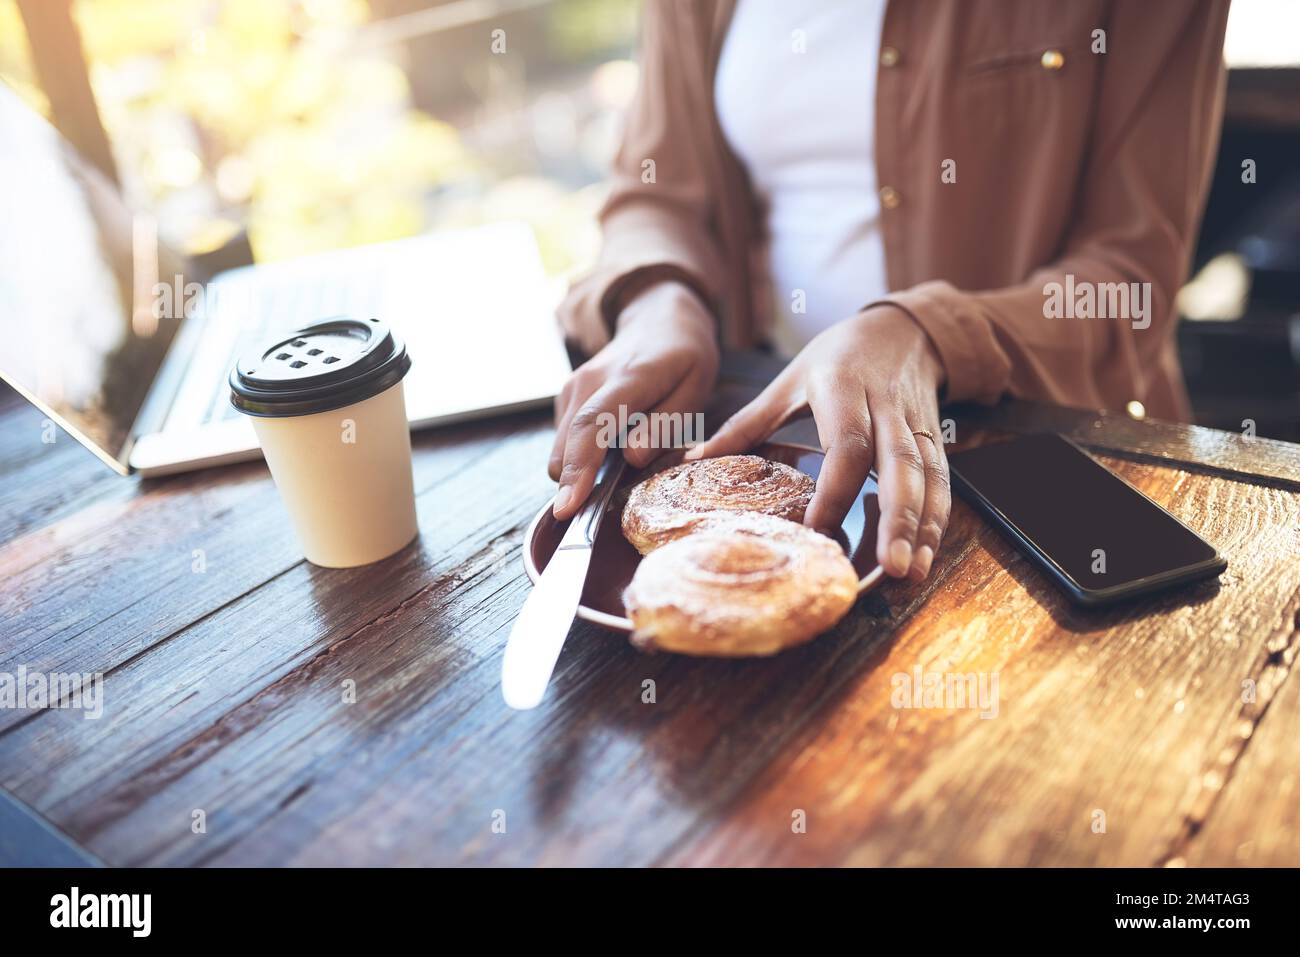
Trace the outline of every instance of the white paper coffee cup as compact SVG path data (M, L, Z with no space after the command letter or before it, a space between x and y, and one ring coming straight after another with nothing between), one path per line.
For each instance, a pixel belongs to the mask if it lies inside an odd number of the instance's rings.
M411 365L403 344L379 321L336 318L312 324L275 341L240 360L231 375L232 405L251 416L267 464L295 527L306 558L314 564L332 568L360 566L388 557L412 541L418 532L413 487L409 429L401 380Z

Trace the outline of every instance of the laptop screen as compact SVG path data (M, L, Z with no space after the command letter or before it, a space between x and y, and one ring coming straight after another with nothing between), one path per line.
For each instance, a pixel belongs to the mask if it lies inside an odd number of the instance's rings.
M157 243L152 222L132 215L108 180L83 161L44 120L28 108L9 87L0 82L0 234L0 377L116 468L125 472L134 424L178 326L184 303L159 286L182 271L180 261Z

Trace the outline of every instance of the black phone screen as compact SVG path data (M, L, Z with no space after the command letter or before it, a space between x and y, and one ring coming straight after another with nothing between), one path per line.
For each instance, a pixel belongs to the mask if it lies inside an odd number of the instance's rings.
M949 460L959 492L974 493L975 502L1024 539L1031 548L1044 554L1081 588L1090 592L1107 590L1159 576L1162 581L1181 570L1199 567L1209 574L1218 556L1214 548L1160 507L1067 440L1050 434L1028 436L955 454Z

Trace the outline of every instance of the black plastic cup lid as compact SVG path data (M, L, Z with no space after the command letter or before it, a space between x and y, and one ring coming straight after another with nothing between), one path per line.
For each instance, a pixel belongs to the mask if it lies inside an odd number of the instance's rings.
M231 404L245 414L264 417L300 416L340 408L377 395L401 381L411 365L405 346L380 320L334 317L307 325L239 358L230 375Z

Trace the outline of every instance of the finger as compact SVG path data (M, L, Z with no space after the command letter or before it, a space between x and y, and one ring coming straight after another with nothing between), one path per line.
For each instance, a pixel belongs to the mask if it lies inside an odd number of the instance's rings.
M556 518L562 520L575 513L590 492L598 469L606 453L609 442L597 442L602 430L608 427L610 420L605 416L617 416L618 406L639 409L652 401L661 385L648 376L627 376L609 381L594 392L586 401L579 404L570 419L566 434L564 453L553 511ZM618 436L610 436L611 442L617 442Z
M840 383L810 384L809 401L818 429L819 440L826 453L818 478L814 495L805 517L805 524L817 529L830 530L839 528L860 492L872 467L874 452L871 424L865 392L857 382L845 381Z
M735 413L705 442L689 450L684 458L688 461L738 453L751 449L772 434L802 403L796 403L790 394L790 383L783 377L779 377L754 399Z
M580 368L568 379L555 401L555 409L556 433L548 463L548 473L552 479L558 481L563 463L563 455L572 418L577 409L591 396L600 385L600 380L595 374Z
M882 514L877 543L877 558L888 574L897 577L906 576L911 566L924 503L925 487L924 464L911 431L901 411L894 409L882 415L875 415L876 462L879 480Z
M554 418L556 426L555 436L548 460L548 473L552 480L558 480L563 460L564 443L572 410L576 408L568 391L563 391L555 397L555 411Z
M915 581L923 580L928 573L948 523L951 506L951 495L946 455L942 447L937 422L927 422L927 428L934 435L934 439L921 435L914 436L923 464L925 479L925 497L910 574Z
M683 379L668 396L647 413L644 425L629 429L623 454L631 466L641 468L653 461L665 448L682 446L687 438L699 438L700 432L695 427L694 419L707 389L700 377L692 375Z

